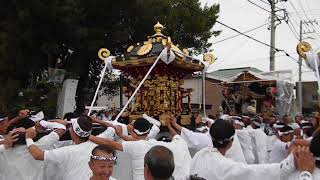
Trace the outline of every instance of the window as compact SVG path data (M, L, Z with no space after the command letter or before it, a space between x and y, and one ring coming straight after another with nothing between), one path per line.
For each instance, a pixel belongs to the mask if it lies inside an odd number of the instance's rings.
M313 101L317 101L318 99L318 95L312 95L312 99Z

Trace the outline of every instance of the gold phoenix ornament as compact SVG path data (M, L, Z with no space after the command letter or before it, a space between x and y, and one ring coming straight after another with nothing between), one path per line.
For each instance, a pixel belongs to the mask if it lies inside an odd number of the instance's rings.
M302 42L298 44L296 49L297 49L298 54L302 57L305 58L306 58L306 54L305 53L310 51L312 49L311 45L307 42Z
M100 59L104 61L105 59L106 58L110 56L110 51L109 50L105 48L101 48L98 52L98 56Z
M209 64L213 64L214 63L216 59L213 53L206 53L203 58L204 61L209 62Z

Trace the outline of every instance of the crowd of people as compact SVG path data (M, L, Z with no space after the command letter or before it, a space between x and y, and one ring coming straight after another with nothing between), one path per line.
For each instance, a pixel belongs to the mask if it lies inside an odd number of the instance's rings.
M0 115L0 180L97 180L131 179L136 180L237 180L315 180L320 179L320 119L317 115L307 118L300 116L293 118L288 115L282 117L275 115L264 117L255 113L248 116L238 116L223 114L205 117L197 113L194 117L194 128L182 126L177 115L168 112L165 124L160 123L158 118L149 116L145 114L133 116L136 118L129 118L126 113L119 121L115 121L109 111L95 115L87 116L87 111L78 116L72 113L68 113L61 119L45 120L42 112L36 113L26 110L21 110L16 118L9 118L5 115ZM166 126L165 133L162 125Z

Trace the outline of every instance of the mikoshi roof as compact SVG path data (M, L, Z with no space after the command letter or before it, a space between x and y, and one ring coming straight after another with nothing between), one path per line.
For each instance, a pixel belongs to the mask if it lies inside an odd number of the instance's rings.
M232 77L224 82L224 83L228 83L241 81L276 81L279 80L275 77L271 76L266 76L256 72L250 71L243 71Z
M181 50L178 45L174 45L171 40L171 38L162 34L162 30L164 29L164 26L158 22L154 27L155 33L153 36L148 36L146 41L137 43L132 45L128 47L127 51L123 56L116 58L116 61L112 63L113 67L120 70L128 71L132 71L138 70L135 68L147 67L151 66L164 48L169 47L171 48L175 55L175 60L167 66L181 71L185 71L185 73L190 73L203 70L205 66L197 60L186 56L183 54L189 55L188 49Z

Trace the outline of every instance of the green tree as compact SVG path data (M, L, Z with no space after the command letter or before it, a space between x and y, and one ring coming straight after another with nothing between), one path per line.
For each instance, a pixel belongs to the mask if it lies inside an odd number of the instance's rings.
M16 105L12 102L17 101L17 95L21 90L26 89L37 92L37 85L44 80L43 75L45 70L49 67L61 67L67 70L67 77L74 77L79 79L77 91L77 106L79 111L91 101L92 95L97 85L102 67L102 63L97 57L97 52L102 46L111 50L112 54L117 55L123 54L129 45L145 40L147 35L153 35L153 26L158 20L166 26L165 34L173 38L174 43L184 47L192 48L194 53L201 53L211 46L207 39L220 33L212 30L219 11L219 5L201 8L199 0L125 0L117 1L95 0L48 0L44 1L38 0L29 1L0 1L0 81L1 85L0 92L0 110L6 111ZM111 80L109 75L107 81L108 87L105 93L114 94L118 91L110 91L118 88L119 80ZM67 50L72 48L73 54L66 57Z

